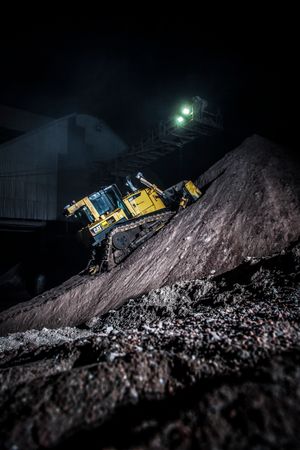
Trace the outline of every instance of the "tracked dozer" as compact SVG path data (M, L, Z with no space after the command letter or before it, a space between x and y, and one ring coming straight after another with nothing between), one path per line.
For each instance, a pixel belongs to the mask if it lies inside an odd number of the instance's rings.
M198 199L202 194L192 181L183 181L163 191L144 177L141 172L135 176L144 187L139 189L135 187L131 180L127 177L126 185L131 191L123 197L116 184L105 187L78 201L66 206L63 213L68 217L72 217L79 221L82 227L79 232L80 239L89 247L93 249L92 258L87 269L88 273L92 274L110 270L122 261L138 247L164 227L180 208L184 208Z

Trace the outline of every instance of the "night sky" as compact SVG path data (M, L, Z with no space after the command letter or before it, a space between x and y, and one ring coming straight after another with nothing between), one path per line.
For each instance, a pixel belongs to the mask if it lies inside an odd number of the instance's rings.
M17 107L56 118L74 112L91 114L102 118L129 144L133 143L159 121L175 113L177 107L195 95L207 98L211 105L220 106L224 116L224 140L228 148L239 143L243 138L255 132L292 147L295 134L291 110L294 103L295 85L294 81L296 30L279 16L275 19L269 15L254 14L254 21L245 10L239 19L196 15L194 19L182 17L151 17L152 24L135 16L102 16L98 14L80 17L62 15L26 20L11 18L7 27L1 30L1 41L0 104Z

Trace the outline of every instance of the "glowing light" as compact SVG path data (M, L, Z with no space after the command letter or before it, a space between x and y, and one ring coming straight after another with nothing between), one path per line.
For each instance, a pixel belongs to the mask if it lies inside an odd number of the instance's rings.
M178 116L176 119L176 120L178 124L183 124L184 122L184 118L182 116Z
M187 116L191 114L191 108L187 106L185 106L182 110L182 115L183 113L186 117Z

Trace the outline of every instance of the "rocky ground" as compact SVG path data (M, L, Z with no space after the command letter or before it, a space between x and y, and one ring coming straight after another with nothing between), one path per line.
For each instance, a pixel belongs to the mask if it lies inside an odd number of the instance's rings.
M300 449L300 308L300 167L283 149L260 137L253 136L217 163L197 181L204 195L197 203L176 215L168 225L113 271L93 277L75 276L62 285L28 301L0 313L0 369L0 448L15 450L43 448L70 449L78 448L129 449L225 449Z
M203 197L193 205L177 214L168 225L115 269L95 277L76 276L59 286L29 301L0 313L0 335L29 329L54 328L65 326L76 326L98 315L118 307L130 298L138 297L154 289L179 281L191 280L225 272L239 266L246 258L266 256L281 250L300 237L300 164L288 157L287 151L269 141L258 136L253 136L244 141L241 146L229 153L198 179L197 183L203 191Z
M134 299L101 317L93 317L80 328L46 329L13 334L0 340L0 431L0 441L3 448L14 449L94 447L110 449L117 448L175 448L236 449L299 448L300 378L300 242L271 258L253 259L226 274L207 279L179 282Z

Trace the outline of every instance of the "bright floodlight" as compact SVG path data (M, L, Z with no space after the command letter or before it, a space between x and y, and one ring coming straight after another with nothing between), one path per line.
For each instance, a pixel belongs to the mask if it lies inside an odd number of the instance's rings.
M184 118L182 116L178 116L176 120L178 124L182 124L184 122Z
M190 108L186 106L186 107L183 108L182 111L183 114L186 115L186 116L191 114L191 110Z

